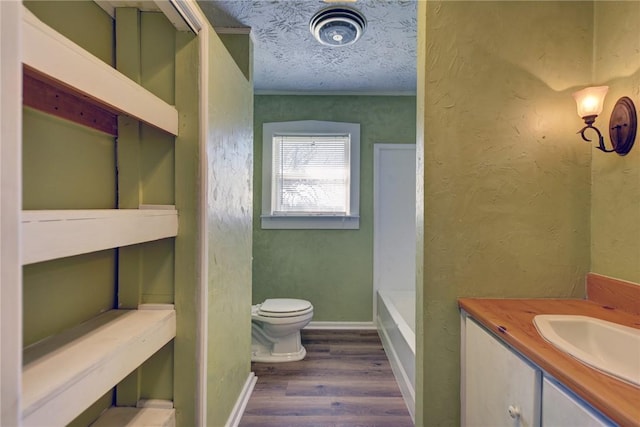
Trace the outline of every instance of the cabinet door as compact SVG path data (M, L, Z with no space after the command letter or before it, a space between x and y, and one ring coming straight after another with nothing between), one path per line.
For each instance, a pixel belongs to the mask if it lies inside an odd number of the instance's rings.
M560 387L544 377L542 389L542 427L592 427L613 426L614 424L608 423L583 403L577 400Z
M541 372L527 363L479 326L468 317L465 323L463 373L463 422L465 426L492 427L509 426L538 427L540 420L540 400Z

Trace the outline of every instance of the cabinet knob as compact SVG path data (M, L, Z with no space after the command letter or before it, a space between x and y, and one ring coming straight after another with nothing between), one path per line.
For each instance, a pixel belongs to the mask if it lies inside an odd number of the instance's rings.
M512 419L516 419L520 417L520 408L517 406L511 405L508 407L508 411L509 415Z

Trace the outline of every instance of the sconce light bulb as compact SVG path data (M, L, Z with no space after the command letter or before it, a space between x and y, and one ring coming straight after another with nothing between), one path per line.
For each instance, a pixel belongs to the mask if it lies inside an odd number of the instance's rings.
M595 116L598 116L602 111L605 97L608 90L608 86L601 86L599 87L589 87L574 93L573 96L576 102L578 115L582 118L591 117L595 120Z
M583 99L582 104L582 108L583 112L587 115L597 114L598 107L599 103L598 101L600 101L594 96L588 96Z

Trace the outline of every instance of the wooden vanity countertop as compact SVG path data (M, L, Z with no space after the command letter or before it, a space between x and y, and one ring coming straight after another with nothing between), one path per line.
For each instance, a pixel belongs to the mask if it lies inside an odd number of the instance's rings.
M558 314L585 315L640 329L640 315L589 300L565 299L490 299L462 298L457 301L460 307L481 324L575 393L621 426L640 427L640 388L616 379L584 364L556 348L541 337L533 323L534 316L540 314Z

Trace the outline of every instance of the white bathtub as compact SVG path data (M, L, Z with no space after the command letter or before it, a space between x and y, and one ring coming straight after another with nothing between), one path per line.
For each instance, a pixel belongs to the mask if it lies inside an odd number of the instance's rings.
M377 327L386 353L390 361L395 376L412 418L414 418L415 408L415 291L400 291L378 290L377 301Z

